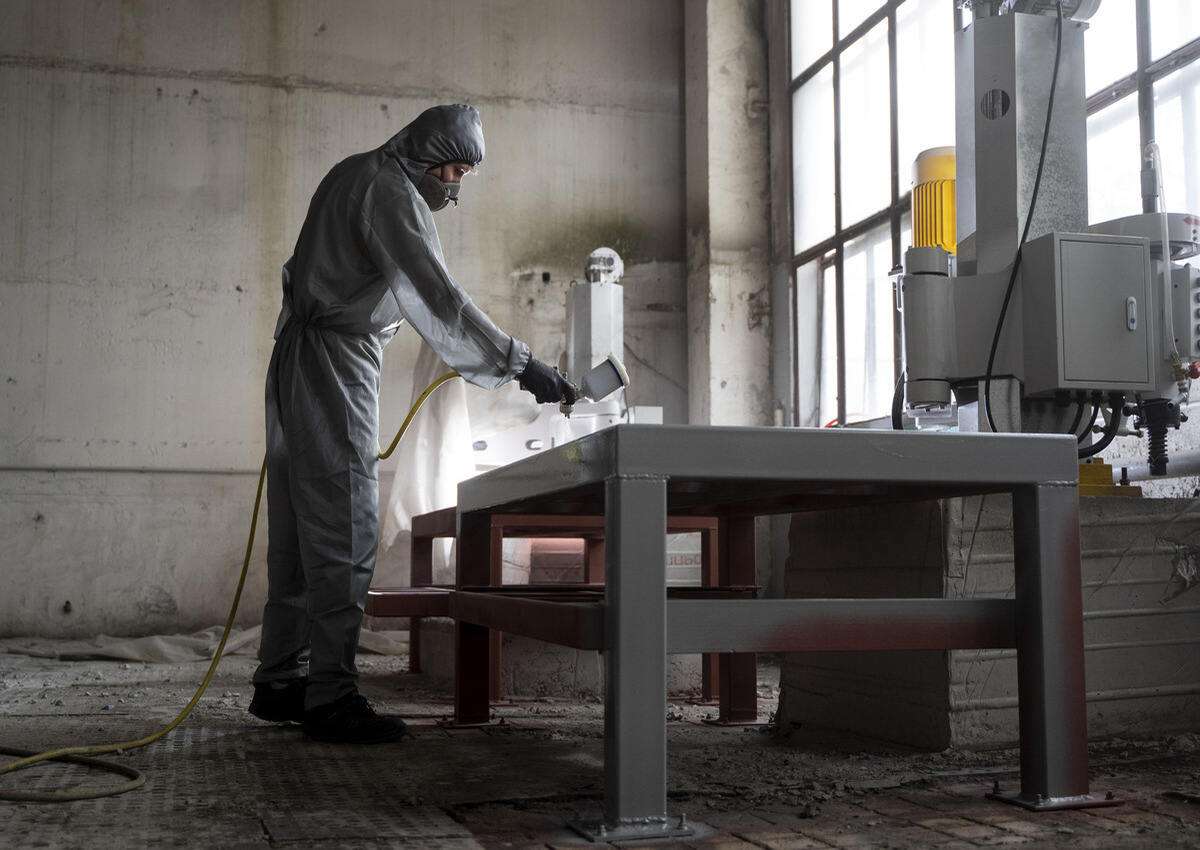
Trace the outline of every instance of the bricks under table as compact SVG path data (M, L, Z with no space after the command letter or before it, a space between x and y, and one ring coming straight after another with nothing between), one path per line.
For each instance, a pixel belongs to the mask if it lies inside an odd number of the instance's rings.
M747 588L757 584L753 519L680 516L668 518L668 533L700 533L701 543L701 585L706 588ZM488 576L491 586L503 585L503 561L502 546L504 538L566 537L584 539L583 587L605 585L604 516L578 515L495 514L490 519ZM719 704L718 723L755 723L758 715L756 653L706 653L702 655L702 700ZM434 539L457 537L455 507L414 516L411 549L412 591L382 591L371 594L370 613L382 616L405 616L405 612L422 610L416 588L432 587L432 555ZM489 642L489 701L502 699L500 668L502 633L492 629ZM410 672L420 672L421 617L413 613L410 628ZM581 585L562 584L563 592L581 589ZM553 586L539 586L538 591L553 592ZM406 594L411 602L406 606L402 600ZM389 595L396 603L389 606Z

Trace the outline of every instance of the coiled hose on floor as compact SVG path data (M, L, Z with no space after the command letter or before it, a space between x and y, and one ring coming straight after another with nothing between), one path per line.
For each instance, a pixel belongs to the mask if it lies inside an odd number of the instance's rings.
M0 746L0 754L20 757L0 766L0 777L48 761L56 761L80 764L128 778L124 783L99 787L83 787L58 791L17 791L0 788L0 800L20 802L69 802L117 795L142 787L146 781L144 775L133 768L96 759L91 756L119 753L148 746L171 732L186 720L209 686L215 674L234 623L249 570L267 468L265 456L260 471L241 572L221 637L205 675L190 700L169 723L152 733L141 738L107 744L64 747L41 752ZM439 376L416 399L387 449L378 455L381 461L390 457L426 400L443 384L460 376L452 371Z

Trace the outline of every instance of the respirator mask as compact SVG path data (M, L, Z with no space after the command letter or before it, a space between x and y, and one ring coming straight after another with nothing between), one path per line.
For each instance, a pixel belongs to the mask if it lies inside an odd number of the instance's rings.
M460 183L446 183L430 173L425 173L418 182L416 188L431 210L435 212L445 208L450 201L457 205Z

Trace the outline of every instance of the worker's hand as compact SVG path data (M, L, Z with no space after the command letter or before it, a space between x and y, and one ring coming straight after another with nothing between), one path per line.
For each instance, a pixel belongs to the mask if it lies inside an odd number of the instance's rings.
M575 388L558 372L546 364L532 357L518 379L520 387L533 395L539 404L565 402L572 405L577 399L578 394Z

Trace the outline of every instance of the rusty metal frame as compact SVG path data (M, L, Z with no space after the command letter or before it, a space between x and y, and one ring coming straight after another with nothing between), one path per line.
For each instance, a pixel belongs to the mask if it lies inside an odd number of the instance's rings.
M497 594L477 591L460 590L450 593L449 614L454 619L581 650L604 650L604 610L598 594L589 599L572 598L570 592L549 593L541 596L515 593Z
M450 591L444 588L426 587L410 587L393 589L381 588L368 591L365 613L377 617L409 617L413 618L450 616L449 599Z
M491 517L491 571L493 584L502 584L502 542L503 538L548 537L582 538L585 542L584 563L584 581L603 584L605 577L604 517L600 515L496 514ZM749 663L753 674L753 660L740 659L739 676L730 677L725 699L721 701L722 661L714 654L705 654L702 659L701 701L720 704L720 721L745 722L757 714L757 698L753 675L746 677L745 668ZM411 544L411 584L414 589L432 586L432 541L437 538L454 538L456 533L456 509L452 507L414 516ZM367 613L374 616L411 617L409 673L420 673L422 617L448 615L422 613L422 596L400 589L391 589L369 597ZM705 588L753 583L754 569L750 566L748 579L738 582L721 579L718 563L718 519L714 517L675 516L668 518L668 533L699 533L701 537L702 584ZM490 697L493 702L502 698L502 630L492 629Z

